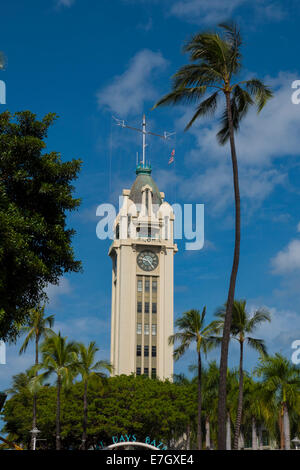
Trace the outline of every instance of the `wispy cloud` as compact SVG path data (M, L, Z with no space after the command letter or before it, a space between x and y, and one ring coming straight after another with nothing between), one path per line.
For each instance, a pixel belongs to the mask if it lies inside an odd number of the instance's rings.
M49 299L49 306L52 307L56 306L58 304L60 296L64 295L69 294L72 290L69 280L65 278L61 278L58 284L57 285L49 284L45 290L46 293Z
M207 23L216 23L226 18L230 17L235 9L243 4L247 0L232 0L225 2L222 0L181 0L174 2L171 8L170 13L180 18L196 24Z
M56 0L56 6L59 7L66 7L68 8L72 6L75 2L75 0Z
M248 0L231 0L227 1L221 0L178 0L173 3L169 14L176 16L180 19L187 21L194 24L215 24L228 19L238 12L240 7L247 6L253 9L255 14L258 19L265 19L279 21L285 14L279 2L271 0L256 0L255 2Z
M98 107L106 109L120 116L126 116L133 113L140 113L143 109L145 102L150 101L153 105L158 93L153 83L155 72L160 71L167 65L167 61L160 52L154 52L148 49L145 49L140 51L132 58L126 71L121 75L115 77L111 84L101 89L97 95Z

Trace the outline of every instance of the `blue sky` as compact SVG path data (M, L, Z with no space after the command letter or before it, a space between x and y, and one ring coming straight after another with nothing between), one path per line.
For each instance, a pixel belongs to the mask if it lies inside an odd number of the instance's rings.
M192 34L230 17L240 22L244 41L244 77L257 76L274 88L275 97L259 117L252 111L243 124L237 140L242 196L242 234L241 257L236 298L246 298L250 312L259 307L269 308L273 322L260 329L256 335L265 338L270 352L281 351L289 357L292 353L291 343L300 338L300 213L300 184L299 141L300 107L291 103L292 80L300 79L298 37L300 9L297 1L249 0L156 0L33 0L29 2L13 0L2 5L1 48L7 57L7 68L0 74L7 87L7 104L0 107L13 111L29 109L41 117L48 112L56 112L60 117L48 134L48 149L61 152L63 160L80 157L84 162L75 193L82 198L81 209L69 217L69 224L78 232L73 241L77 257L83 261L84 273L65 276L58 287L48 286L50 302L47 311L56 316L56 328L69 338L84 341L95 340L101 349L99 357L109 359L111 263L107 254L110 242L97 239L95 209L100 203L115 202L123 187L129 189L134 180L136 152L141 150L140 136L112 125L112 115L126 119L132 125L139 126L143 111L147 114L149 129L155 132L176 131L176 136L168 143L152 138L147 149L153 168L153 176L169 203L205 203L205 248L199 252L185 251L181 242L175 260L175 318L187 309L207 307L209 319L226 298L233 252L233 190L228 146L220 148L215 139L217 121L201 121L186 134L184 129L192 110L184 107L150 110L156 100L170 89L170 76L188 60L181 52L182 45ZM19 344L7 347L7 365L0 365L0 389L7 388L12 376L30 366L33 360L32 348L24 356L18 357ZM183 371L195 359L193 351L175 365L176 372ZM250 370L255 363L256 354L246 350L246 364ZM231 346L230 365L238 365L237 347ZM169 167L168 160L172 147L176 147L176 164Z

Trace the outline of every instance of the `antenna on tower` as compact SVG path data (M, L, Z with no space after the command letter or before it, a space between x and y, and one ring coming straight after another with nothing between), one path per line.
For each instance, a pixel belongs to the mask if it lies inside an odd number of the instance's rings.
M142 133L142 161L143 167L145 167L146 157L146 135L151 135L159 137L165 140L167 140L170 136L177 134L174 132L164 132L163 135L152 132L147 131L146 128L146 119L145 114L143 114L142 127L142 129L137 128L127 125L124 120L119 119L113 116L112 116L115 121L116 125L117 125L123 128L126 128Z

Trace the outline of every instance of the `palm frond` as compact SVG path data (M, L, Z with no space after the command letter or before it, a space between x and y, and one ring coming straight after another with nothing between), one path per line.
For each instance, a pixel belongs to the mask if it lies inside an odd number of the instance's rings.
M256 79L253 79L246 81L246 88L252 96L254 96L258 111L259 112L261 111L267 102L267 101L273 97L273 93L270 88L260 81L261 80Z
M200 98L205 94L206 90L206 86L198 86L200 87L188 88L184 87L176 89L166 95L162 98L154 105L152 109L154 109L160 106L171 105L175 105L179 103L186 104L194 101Z
M202 116L206 116L211 115L211 116L215 113L217 106L217 99L219 91L218 91L214 93L209 97L200 103L200 104L197 108L196 112L185 128L186 132L192 125L195 121L197 119Z

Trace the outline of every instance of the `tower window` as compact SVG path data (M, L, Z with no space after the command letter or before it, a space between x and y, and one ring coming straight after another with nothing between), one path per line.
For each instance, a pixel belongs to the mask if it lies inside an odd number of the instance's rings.
M139 301L137 303L137 311L138 313L142 313L142 303L143 302Z
M145 324L144 327L144 333L145 335L149 335L149 324Z
M152 368L151 372L151 376L152 378L156 378L156 368Z
M152 357L156 357L156 346L152 346Z
M142 280L138 280L137 283L137 290L138 292L142 292Z
M147 357L149 356L149 347L150 346L146 345L144 347L144 356Z
M150 290L150 280L145 280L145 292L149 292Z
M157 304L158 303L154 302L152 304L152 313L155 314L157 313Z
M145 302L145 313L149 313L149 302Z
M142 368L138 367L136 369L136 375L141 375L141 369Z
M157 280L153 280L152 283L152 292L157 292Z
M149 375L149 369L148 368L144 368L144 373L145 375Z
M137 356L141 356L141 345L137 345Z
M142 323L137 323L137 334L142 334Z
M152 324L152 335L155 336L156 336L157 332L157 325L156 324Z

